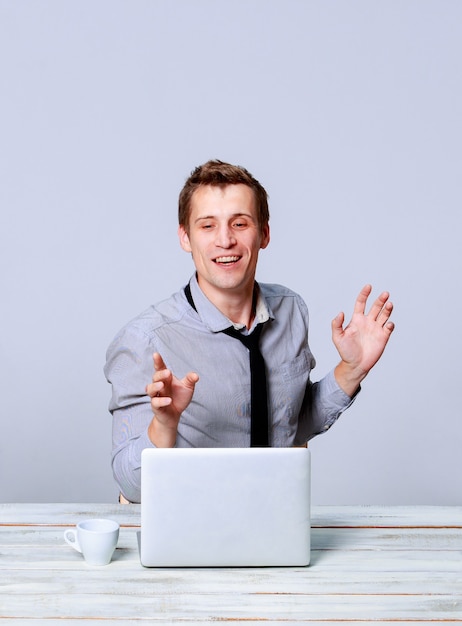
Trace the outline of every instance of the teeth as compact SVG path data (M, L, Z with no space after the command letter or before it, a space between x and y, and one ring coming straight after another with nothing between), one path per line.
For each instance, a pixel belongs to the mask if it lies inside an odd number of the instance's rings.
M224 257L219 257L215 259L215 262L220 263L226 263L235 262L239 260L239 257L237 256L228 256Z

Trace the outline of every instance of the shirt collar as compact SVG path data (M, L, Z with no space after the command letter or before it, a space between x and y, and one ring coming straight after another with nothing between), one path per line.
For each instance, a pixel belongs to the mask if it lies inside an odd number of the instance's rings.
M246 327L241 324L234 324L205 296L198 283L196 274L194 274L190 281L191 294L198 314L206 326L213 332L220 332L231 326L239 330ZM263 295L260 287L257 282L257 293L256 312L255 319L250 330L250 332L254 329L256 325L267 322L270 319L275 319Z

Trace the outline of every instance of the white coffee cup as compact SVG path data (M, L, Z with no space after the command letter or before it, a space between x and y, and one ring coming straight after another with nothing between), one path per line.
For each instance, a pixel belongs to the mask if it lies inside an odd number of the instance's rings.
M83 554L86 562L91 565L106 565L110 563L118 541L119 533L119 523L108 519L88 519L77 524L75 529L67 529L64 533L64 538L67 543L76 550Z

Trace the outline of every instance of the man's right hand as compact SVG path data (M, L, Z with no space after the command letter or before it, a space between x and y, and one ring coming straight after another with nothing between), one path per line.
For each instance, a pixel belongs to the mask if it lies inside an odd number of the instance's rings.
M199 377L195 372L189 372L181 381L168 369L159 353L154 353L153 357L154 363L154 373L152 381L146 388L146 393L151 397L151 405L154 415L148 429L149 438L156 447L174 447L176 440L178 424L182 413L190 403Z

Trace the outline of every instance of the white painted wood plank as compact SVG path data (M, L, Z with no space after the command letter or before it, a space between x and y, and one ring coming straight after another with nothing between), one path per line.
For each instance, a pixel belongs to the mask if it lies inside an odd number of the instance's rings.
M409 529L391 528L313 528L311 534L311 545L313 550L391 550L407 549L430 550L457 550L462 551L462 529L452 528L413 528ZM73 527L69 525L64 527L48 526L0 527L0 545L37 546L53 546L66 545L63 538L64 529ZM136 548L137 544L136 538L137 528L123 528L120 533L119 546Z
M14 618L7 622L15 626L101 626L103 622L99 618L95 619L91 618L71 619L30 619ZM211 626L211 620L181 618L173 619L167 617L145 618L141 617L136 619L112 618L110 623L114 623L118 626L127 626L153 623L157 626L168 624L187 624L197 626ZM300 626L300 624L309 624L309 626L327 626L331 624L346 626L364 626L364 620L342 620L325 619L321 621L307 617L306 618L286 619L282 620L269 618L264 620L264 624L275 626ZM448 620L442 619L431 619L431 624L444 624L444 626L460 626L461 620ZM399 619L394 621L384 620L378 622L380 626L403 626L403 622ZM262 626L262 620L244 619L245 626ZM412 620L412 626L429 626L429 620ZM226 619L227 624L242 624L243 619Z
M355 554L351 553L330 554L317 560L315 555L315 564L302 571L294 568L293 572L301 574L305 572L307 576L328 576L330 580L354 581L358 577L369 576L371 581L382 580L382 576L390 574L400 577L404 581L409 573L422 575L422 579L437 580L439 575L447 575L449 580L460 581L462 586L460 556L453 552L424 556L411 552L404 551L399 554L395 552L378 557L368 552ZM9 552L5 554L5 563L0 570L0 576L5 577L5 571L14 571L75 572L88 570L88 580L94 577L90 574L91 566L87 565L77 553L65 557L44 551L28 564L24 560L20 563L16 563L17 552ZM128 580L137 575L141 568L139 561L135 562L130 555L121 554L106 568L108 572L99 574L102 581L114 580L116 576L124 576ZM279 589L290 591L294 578L288 575L288 569L280 572ZM147 571L145 581L151 582L173 570L155 569ZM253 574L248 584L256 584L262 570L253 568L249 571ZM229 570L239 583L243 571L237 567L235 570ZM216 581L223 578L222 570L207 570L214 574ZM191 577L200 570L189 570Z
M83 519L98 517L106 517L117 520L121 524L131 526L140 526L140 505L101 504L87 503L13 503L9 504L1 503L0 508L0 527L7 524L22 525L38 525L42 524L49 525L70 526L74 525Z
M165 571L126 570L111 566L103 575L98 568L83 567L65 570L11 570L2 572L1 579L0 596L25 595L33 593L60 594L84 593L90 585L92 593L160 596L187 593L207 594L254 593L276 594L283 593L301 594L352 595L366 594L419 595L461 595L461 577L459 572L443 571L426 572L416 571L354 571L333 573L329 570L304 571L239 569L228 572L221 570Z
M3 617L34 617L95 618L108 619L133 616L154 619L161 617L210 620L255 619L263 620L308 619L360 619L365 620L396 619L412 621L417 619L426 620L444 618L462 621L462 599L449 595L426 596L376 595L335 595L283 594L190 594L155 596L109 595L94 594L90 593L63 595L28 595L24 597L10 596L1 611Z
M329 529L313 529L311 539L312 554L324 551L326 557L328 552L387 551L414 550L426 553L451 550L462 553L462 529L409 529L405 532L398 529L369 528L363 529L351 528L331 528ZM43 558L43 551L65 548L65 552L60 550L61 559L73 555L72 549L64 541L63 536L64 528L29 527L14 527L0 528L0 544L4 549L18 547L15 555L18 564L23 561L27 563ZM133 529L121 528L118 546L120 555L122 550L132 550L134 558L137 558L137 531ZM312 558L312 565L319 563L322 555L318 554L317 559Z
M354 526L361 527L370 525L387 527L408 526L444 526L462 527L462 506L395 506L312 506L312 526ZM22 524L51 524L54 519L57 525L74 524L86 517L106 516L115 518L125 525L140 525L140 505L132 505L80 503L57 503L53 504L3 503L0 507L0 525L7 523Z
M312 507L312 526L352 526L363 527L368 525L382 527L403 527L426 526L455 527L462 528L462 506L375 506L324 506Z

